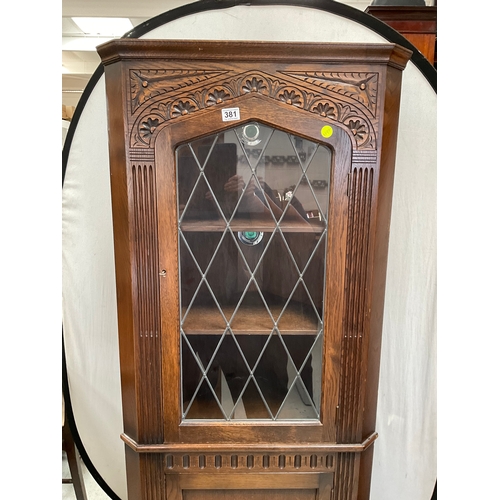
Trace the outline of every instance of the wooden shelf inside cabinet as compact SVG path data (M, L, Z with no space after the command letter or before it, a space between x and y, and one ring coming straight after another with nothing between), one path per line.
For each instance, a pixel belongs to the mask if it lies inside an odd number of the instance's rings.
M227 415L231 415L230 419L242 421L254 420L261 421L269 419L270 415L263 403L262 399L256 391L251 391L242 398L238 398L241 388L246 382L246 378L234 379L225 376L223 372L219 371L217 383L214 390L220 403ZM283 400L284 396L283 390L273 385L273 381L256 377L256 382L266 388L266 403L273 415L278 414L277 420L296 419L298 415L310 416L315 414L310 402L304 402L305 396L296 385L286 398L285 405ZM185 404L183 410L188 412L191 422L204 423L207 419L223 421L219 405L214 398L201 398Z
M274 326L267 310L256 306L240 307L231 324L231 329L235 335L269 335ZM226 325L218 309L214 307L198 307L191 308L183 325L184 332L188 335L220 335L224 332ZM282 335L316 335L318 331L318 320L312 311L307 311L304 315L304 310L299 304L289 303L285 312L278 323L278 327ZM269 308L274 318L278 317L282 310L281 306L270 304ZM235 307L220 306L226 318L230 318ZM185 314L186 308L182 313Z
M223 232L226 228L226 223L221 219L215 220L183 220L181 223L181 230L187 232ZM272 232L277 225L272 221L261 219L244 219L242 218L231 221L229 226L231 231L249 231L247 230L266 232ZM321 233L324 228L323 222L310 222L302 220L290 222L286 221L279 224L280 228L282 232L290 232L303 233L308 232Z

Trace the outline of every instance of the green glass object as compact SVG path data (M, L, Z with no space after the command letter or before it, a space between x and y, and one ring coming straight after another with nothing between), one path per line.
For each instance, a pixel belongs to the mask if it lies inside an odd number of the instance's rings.
M252 245L257 245L262 240L264 232L250 231L244 231L242 232L238 232L238 237L241 242L247 245L254 246Z

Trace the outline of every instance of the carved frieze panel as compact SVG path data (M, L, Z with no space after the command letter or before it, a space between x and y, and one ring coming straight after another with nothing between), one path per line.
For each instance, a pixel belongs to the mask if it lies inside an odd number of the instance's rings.
M196 70L192 72L183 71L176 74L173 70L158 71L140 70L130 70L131 109L136 116L131 123L130 146L134 148L152 148L151 142L163 124L171 120L178 119L218 105L231 105L233 100L251 93L255 93L283 104L311 113L340 125L350 133L357 150L374 150L376 146L377 115L376 110L378 73L329 73L307 72L282 73L278 76L259 71L249 71L241 74L227 73L220 79L221 72ZM307 85L300 84L297 80L303 80Z
M182 88L190 87L204 81L210 80L216 78L227 71L186 70L174 69L158 69L156 70L130 70L131 113L133 114L137 108L153 97L175 91Z
M328 91L352 98L361 103L364 107L370 111L372 117L375 117L376 113L378 82L378 73L350 73L306 71L304 72L283 72L283 74L294 77L298 79L328 90Z
M246 471L279 472L302 471L300 472L312 471L319 472L332 470L335 466L337 458L336 454L318 454L314 453L308 454L238 454L211 453L207 454L165 454L165 473L189 470L199 472L230 472L240 473Z

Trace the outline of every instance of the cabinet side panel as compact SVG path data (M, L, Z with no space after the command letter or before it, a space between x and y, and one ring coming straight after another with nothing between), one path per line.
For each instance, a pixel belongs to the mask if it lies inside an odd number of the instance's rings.
M370 446L368 449L363 452L360 458L359 481L358 493L357 500L369 500L370 496L370 491L372 472L373 457L374 451L374 446Z
M162 442L161 379L161 335L159 317L159 289L156 185L154 157L136 158L134 162L130 162L131 153L126 138L126 125L128 102L125 80L119 65L106 66L106 87L109 111L110 162L117 290L118 324L120 343L120 360L123 398L124 432L138 442L153 443Z
M358 483L359 463L359 455L352 453L342 453L338 458L337 463L337 467L335 475L335 482L331 500L356 500Z
M395 162L401 83L401 72L392 68L388 68L384 107L383 127L380 166L375 224L373 273L372 278L371 297L370 336L367 351L367 362L362 429L362 435L366 436L375 430L375 426L382 334L382 327L386 277L390 219L391 215Z
M145 500L162 500L166 498L166 487L163 463L164 459L162 454L140 454L127 447L126 448L127 476L128 500L140 499Z
M369 253L369 241L374 175L373 168L355 167L351 174L351 181L349 207L349 222L347 240L347 251L345 289L345 297L343 317L342 366L340 385L339 412L337 426L337 438L340 443L356 442L357 438L356 427L361 410L360 403L360 395L363 383L361 363L367 325L366 305L368 296L366 288L367 284L367 268Z
M398 125L402 75L400 71L389 67L386 76L386 83L383 108L384 112L382 126L382 142L380 156L380 167L376 205L373 270L371 292L371 309L368 344L365 348L366 370L363 399L363 407L362 420L358 425L364 437L375 431L378 392L384 304L389 238L389 230L391 217ZM367 500L370 495L371 474L373 457L373 446L360 457L360 479L358 500Z
M163 462L165 458L160 454L147 454L141 457L141 474L143 478L142 485L142 494L141 498L145 500L162 500L166 498Z
M139 382L138 386L140 395L140 417L142 421L140 439L145 443L162 443L162 428L161 367L161 335L159 313L159 287L157 221L156 196L156 188L154 164L145 162L132 164L131 169L134 223L136 230L133 245L135 257L135 328L138 339L140 366Z
M129 187L126 165L126 153L125 149L126 137L125 113L123 107L126 101L125 92L122 85L121 68L118 63L105 67L106 89L108 112L108 122L110 169L114 246L116 273L116 284L118 324L120 351L121 382L124 428L125 432L134 439L138 439L137 392L137 362L136 341L134 333L133 282L133 257L131 249L132 234L132 212L130 204Z

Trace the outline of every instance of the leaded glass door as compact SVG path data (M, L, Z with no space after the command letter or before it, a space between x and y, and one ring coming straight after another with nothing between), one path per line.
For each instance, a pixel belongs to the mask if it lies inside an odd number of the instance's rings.
M332 153L326 146L257 122L253 121L176 147L179 230L180 323L182 394L182 419L253 420L301 420L320 419L320 408L326 240L329 184Z
M189 441L239 439L244 428L269 440L279 431L280 439L334 440L341 337L341 307L347 204L347 178L350 165L351 143L347 132L314 117L300 116L294 111L253 98L239 104L241 114L252 118L221 126L219 113L214 111L187 124L174 123L157 138L159 193L160 262L168 263L165 273L167 280L162 282L162 328L165 332L164 379L178 387L177 395L165 385L164 406L173 415L165 422L165 439ZM175 186L174 194L163 186Z

